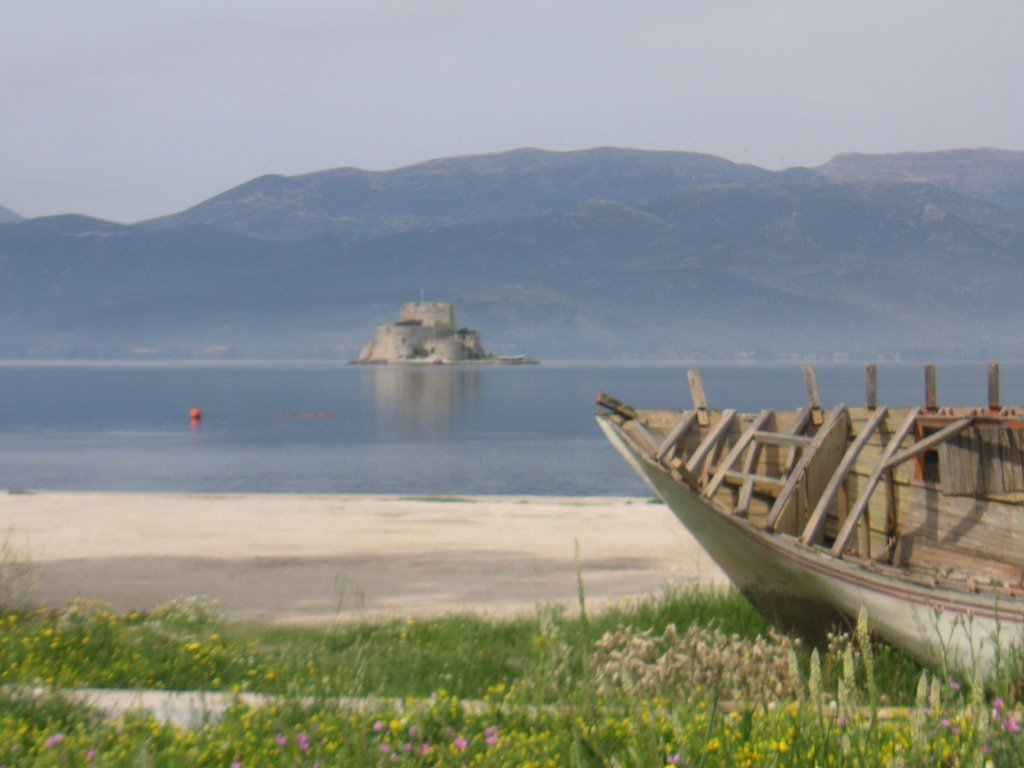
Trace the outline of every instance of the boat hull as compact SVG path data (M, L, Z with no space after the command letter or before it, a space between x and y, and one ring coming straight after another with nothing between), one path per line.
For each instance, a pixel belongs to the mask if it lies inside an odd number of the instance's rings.
M670 475L666 468L643 455L614 420L601 414L597 420L609 440L686 527L743 594L773 623L817 643L840 621L854 622L862 608L866 609L873 632L924 663L965 678L976 673L989 678L1011 663L1024 640L1024 602L998 595L958 592L911 581L902 576L899 568L832 556L827 550L801 544L795 537L767 530L721 510Z

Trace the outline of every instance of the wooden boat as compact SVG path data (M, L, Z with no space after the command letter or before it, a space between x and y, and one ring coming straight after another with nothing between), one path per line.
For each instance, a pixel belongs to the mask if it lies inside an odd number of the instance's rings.
M1020 410L1000 406L998 366L989 366L989 403L982 408L939 408L935 395L935 368L926 365L924 406L890 409L877 405L875 366L867 366L867 406L822 409L813 368L804 369L810 403L799 411L744 414L708 408L699 370L688 373L694 408L688 411L642 410L600 393L598 423L609 439L754 605L775 624L818 640L841 618L853 621L865 606L873 632L920 660L957 676L992 675L1012 662L1024 639L1024 425Z

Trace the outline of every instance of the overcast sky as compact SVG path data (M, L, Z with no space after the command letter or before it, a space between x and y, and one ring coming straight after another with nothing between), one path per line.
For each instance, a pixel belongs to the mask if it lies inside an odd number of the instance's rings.
M178 211L263 173L293 174L346 166L383 170L442 156L500 151L525 146L564 150L606 145L705 152L770 168L820 164L841 151L882 152L985 146L1024 150L1024 3L1019 0L845 0L497 0L0 0L0 204L27 216L75 212L127 222Z

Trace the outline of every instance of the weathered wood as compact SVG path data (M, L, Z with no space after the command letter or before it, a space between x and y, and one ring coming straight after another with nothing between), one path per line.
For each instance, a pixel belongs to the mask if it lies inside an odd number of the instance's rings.
M1004 490L1015 491L1024 489L1024 442L1022 433L1018 430L1003 429L1002 434L1006 441L1004 452Z
M668 457L673 454L686 435L697 421L697 411L688 411L681 417L676 425L666 438L660 445L657 455L657 461L662 462Z
M634 420L630 420L625 422L622 426L623 431L631 437L636 445L647 457L654 458L658 447L657 441L641 422Z
M684 462L679 459L670 459L666 465L671 476L678 482L686 484L694 494L700 494L700 485L697 477L687 469Z
M763 426L772 415L772 411L768 409L760 412L753 420L737 441L724 459L720 462L716 471L705 490L705 496L712 497L726 478L726 474L740 458L751 443L759 429Z
M730 480L749 482L781 488L785 485L785 480L781 478L740 471L730 470L725 473L725 477Z
M828 511L835 499L846 478L871 435L879 426L887 415L887 409L881 407L850 445L824 491L809 519L800 538L803 544L809 544L816 541L820 533Z
M932 363L924 366L925 380L925 406L926 410L931 411L937 410L938 406L936 382L936 367Z
M999 364L991 362L988 366L988 407L990 411L999 411L1001 407L1000 400L1000 385Z
M809 405L811 410L812 422L818 426L822 423L821 404L820 396L817 382L815 366L804 366L804 373Z
M753 437L761 443L785 446L790 446L807 447L813 442L813 438L808 436L766 431L756 431Z
M889 458L883 468L888 469L925 453L946 440L960 433L972 424L972 418L963 418L918 441L907 449L899 452Z
M899 508L897 502L897 494L893 471L891 469L884 472L883 476L885 492L885 506L884 529L886 547L887 551L899 535ZM871 539L871 511L870 506L865 514L867 525L868 539Z
M761 444L756 441L754 441L747 453L743 463L742 472L748 476L743 482L739 494L737 503L735 509L735 514L742 516L746 516L749 510L754 487L753 477L756 476L753 469L757 466L761 450Z
M694 407L698 415L698 422L700 426L707 426L710 422L710 417L708 413L708 406L701 373L699 369L694 368L688 370L687 374L689 386Z
M1024 550L1021 546L1020 509L1018 505L982 500L972 497L943 497L938 491L896 484L895 488L896 502L899 508L901 536L909 535L944 543L950 546L991 552L992 557L1018 563L1024 568Z
M599 392L596 398L596 404L614 412L628 419L637 419L637 412L633 407L603 392Z
M965 432L942 444L940 454L943 490L950 494L960 495L999 494L1024 490L1024 454L1022 450L1020 430L1006 428L996 424L976 423Z
M789 433L799 437L811 422L811 410L810 406L805 406L798 411L797 416L792 425ZM787 475L791 473L796 465L801 449L799 446L793 446L790 451L785 464L783 474Z
M915 408L910 411L897 431L890 440L882 456L850 511L838 534L831 551L834 556L841 556L857 523L869 504L872 495L887 466L888 461L897 451L902 442L914 427L920 408Z
M688 471L695 474L699 473L705 461L711 453L725 437L736 414L735 410L730 409L722 412L718 421L708 432L701 443L688 459L685 466Z
M1008 561L1000 557L994 557L990 550L974 550L958 545L951 545L919 535L911 534L900 537L897 565L909 564L937 568L947 571L951 569L976 576L983 575L1007 583L1021 583L1021 566L1019 561Z
M832 409L828 418L815 436L811 444L801 457L796 466L789 474L786 482L775 501L766 523L767 528L774 530L785 508L815 453L829 434L841 420L846 411L845 405L839 405Z
M877 368L876 364L872 363L866 366L865 378L866 398L866 407L871 410L877 409Z
M821 409L821 404L820 395L817 382L815 366L804 366L804 371L805 383L807 391L809 404L812 409Z

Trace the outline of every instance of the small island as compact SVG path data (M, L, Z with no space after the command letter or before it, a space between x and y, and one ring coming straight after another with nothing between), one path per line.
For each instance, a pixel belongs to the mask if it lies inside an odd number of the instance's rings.
M453 303L420 301L402 304L398 323L378 326L373 340L366 345L352 362L356 364L379 364L396 363L419 364L538 364L537 360L524 356L500 356L489 354L484 349L479 331L456 327Z

